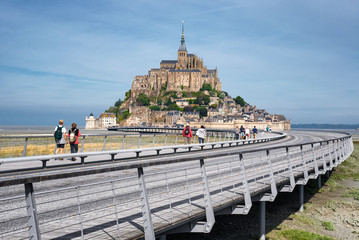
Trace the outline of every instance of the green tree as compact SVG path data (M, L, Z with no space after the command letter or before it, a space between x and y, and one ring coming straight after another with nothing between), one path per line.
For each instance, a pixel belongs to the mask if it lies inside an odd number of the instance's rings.
M247 104L241 96L237 96L234 100L235 100L235 102L241 106L243 106Z
M213 105L209 106L209 108L214 109L215 109L219 106L216 104L211 104Z
M173 104L172 100L170 99L172 98L168 98L167 102L164 104L167 106L169 106Z
M201 93L199 95L198 93L196 100L194 102L195 104L204 105L208 105L210 101L210 97L208 95Z
M193 106L188 105L184 107L183 111L186 112L191 112L193 110L192 107Z
M130 115L129 111L125 111L121 113L120 114L118 118L119 121L122 121L128 118L131 114Z
M201 86L203 87L199 90L201 91L206 90L207 91L211 91L212 90L212 86L210 84L206 83L205 83Z
M175 110L179 111L180 109L178 105L174 103L173 103L167 107L168 112L169 111L171 110Z
M142 94L139 94L136 100L136 101L139 105L146 106L150 105L150 99L145 94L141 93Z
M114 106L116 107L120 107L123 102L120 97L115 103Z

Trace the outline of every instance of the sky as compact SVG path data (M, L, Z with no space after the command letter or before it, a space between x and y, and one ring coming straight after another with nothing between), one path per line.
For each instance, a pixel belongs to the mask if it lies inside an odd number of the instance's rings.
M146 75L151 68L159 68L160 60L176 60L182 31L182 20L184 20L186 50L201 57L208 68L217 68L223 90L233 97L241 96L250 104L274 114L283 114L294 123L339 123L352 124L359 123L359 0L291 0L252 1L230 0L217 1L201 0L191 1L81 0L64 1L60 0L0 0L0 125L56 125L61 118L67 126L76 121L80 127L85 125L85 118L92 112L96 117L111 106L129 90L135 75Z

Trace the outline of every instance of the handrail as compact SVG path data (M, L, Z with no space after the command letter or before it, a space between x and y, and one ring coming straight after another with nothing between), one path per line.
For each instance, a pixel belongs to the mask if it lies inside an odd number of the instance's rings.
M237 147L240 144L245 145L243 144L257 143L271 141L280 139L286 137L288 133L276 133L279 135L272 137L262 138L243 140L233 140L217 142L206 143L200 144L178 145L170 146L158 147L142 148L122 150L99 151L95 152L72 153L68 154L47 155L26 157L8 158L0 158L0 164L13 163L18 162L43 161L43 168L46 168L46 162L52 159L66 158L79 157L81 158L81 163L84 164L86 157L104 155L110 155L113 161L115 155L127 153L132 153L136 154L136 157L139 157L141 152L156 151L158 156L160 151L168 149L172 149L176 153L179 148L184 147L188 148L190 152L192 148L196 147L200 147L202 151L206 147L210 147L215 148L215 146L219 145L223 148L226 144L232 147L232 144L236 144Z

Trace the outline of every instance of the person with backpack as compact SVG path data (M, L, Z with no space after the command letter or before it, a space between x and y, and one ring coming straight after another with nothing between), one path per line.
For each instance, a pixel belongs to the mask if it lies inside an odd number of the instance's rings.
M245 127L244 129L243 125L241 125L240 130L240 138L241 140L245 139Z
M189 125L189 123L187 123L186 126L183 131L182 136L184 137L185 143L186 144L190 144L191 142L191 138L193 137L191 129Z
M69 141L70 143L71 153L77 153L78 151L78 146L79 142L78 137L82 136L81 135L79 129L77 129L77 124L75 123L73 123L71 128L68 133ZM71 160L74 161L76 160L75 157L72 157Z
M63 154L64 152L64 148L66 143L67 145L67 141L66 128L63 126L64 122L63 120L59 120L59 125L55 127L54 134L54 136L57 148L55 154ZM58 160L62 160L64 159L60 159Z

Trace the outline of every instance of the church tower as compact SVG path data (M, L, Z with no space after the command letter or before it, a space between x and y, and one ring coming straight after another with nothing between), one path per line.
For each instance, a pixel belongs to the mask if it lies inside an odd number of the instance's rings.
M182 31L181 40L181 44L178 50L178 56L177 60L176 69L187 69L187 52L185 44L184 31L184 22L182 19Z

